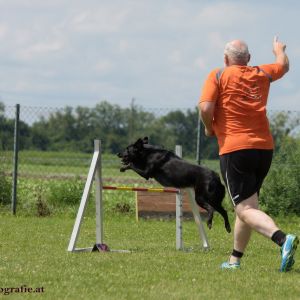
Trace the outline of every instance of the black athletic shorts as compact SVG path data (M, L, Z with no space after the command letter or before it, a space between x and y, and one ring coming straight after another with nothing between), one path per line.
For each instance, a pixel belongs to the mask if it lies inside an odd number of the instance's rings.
M259 195L259 191L271 165L272 160L273 150L251 149L246 149L220 155L220 167L223 179L227 187L228 192L234 206L256 193Z

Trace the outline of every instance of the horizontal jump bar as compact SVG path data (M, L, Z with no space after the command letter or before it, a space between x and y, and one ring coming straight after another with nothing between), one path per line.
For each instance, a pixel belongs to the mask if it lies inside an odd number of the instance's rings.
M181 191L177 189L159 188L151 188L133 187L126 187L108 186L103 186L103 189L108 190L115 190L132 191L138 191L153 192L170 193L178 193Z

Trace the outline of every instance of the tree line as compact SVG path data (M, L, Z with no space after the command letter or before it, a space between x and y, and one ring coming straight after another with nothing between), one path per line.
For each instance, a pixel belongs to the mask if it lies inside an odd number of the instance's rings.
M48 117L41 117L32 124L28 124L23 121L19 121L20 139L19 146L21 150L60 151L68 151L93 152L93 139L101 139L104 151L110 153L116 153L139 137L148 136L152 144L162 145L167 149L173 149L177 143L183 146L185 156L195 157L197 144L198 109L174 110L162 115L147 111L132 102L129 108L122 108L118 105L112 104L106 101L102 101L91 108L79 106L74 108L68 106L64 108L51 113ZM288 112L280 112L270 117L270 123L276 143L276 147L280 147L280 142L283 137L291 133L299 124L299 117L291 117ZM13 146L14 126L15 120L5 116L5 106L0 102L0 150L12 150ZM217 158L218 150L216 139L203 137L201 141L201 157L206 158Z

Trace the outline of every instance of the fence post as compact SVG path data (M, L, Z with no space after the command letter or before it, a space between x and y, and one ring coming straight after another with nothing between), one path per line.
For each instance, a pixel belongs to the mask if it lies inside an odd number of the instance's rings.
M15 216L16 213L17 199L17 184L18 166L18 162L19 142L19 122L20 108L20 104L16 104L15 118L14 137L14 150L13 169L13 173L12 192L12 212Z
M200 111L199 114L198 118L197 133L197 145L196 160L199 166L201 163L201 148L203 144L203 126L200 115Z
M176 196L176 250L183 250L183 232L182 234L183 229L182 225L183 217L183 198L181 190L179 193L177 191ZM182 157L182 146L180 145L176 145L175 148L175 153L180 157Z

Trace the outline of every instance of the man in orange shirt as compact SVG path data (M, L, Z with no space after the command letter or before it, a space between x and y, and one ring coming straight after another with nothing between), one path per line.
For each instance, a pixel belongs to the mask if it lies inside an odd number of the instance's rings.
M278 228L270 216L259 209L258 205L259 191L271 165L273 150L273 141L266 113L266 107L270 83L282 77L289 69L289 62L285 50L286 46L275 37L273 43L273 52L275 56L275 63L253 67L248 65L250 58L247 44L240 40L234 40L226 44L224 52L224 68L212 70L205 82L199 104L200 114L205 127L205 135L210 136L216 135L219 144L220 166L222 175L234 207L236 215L234 234L234 247L229 260L221 265L221 269L240 269L240 260L250 239L251 231L254 230L275 242L281 247L281 261L280 272L290 271L294 263L294 254L299 242L298 237L292 234L286 234Z

